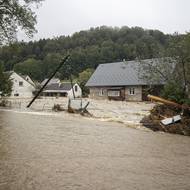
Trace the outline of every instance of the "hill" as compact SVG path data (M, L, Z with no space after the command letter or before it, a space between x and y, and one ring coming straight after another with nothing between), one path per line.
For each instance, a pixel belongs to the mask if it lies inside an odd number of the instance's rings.
M142 59L158 57L158 55L166 49L173 35L167 35L158 30L148 30L138 27L134 27L130 28L126 26L119 28L114 27L100 26L102 27L92 28L88 30L74 33L72 36L62 36L52 39L42 39L38 41L23 42L19 42L6 46L0 48L0 63L4 65L5 70L14 70L23 74L29 74L34 79L40 81L49 76L59 62L60 58L67 53L72 54L69 63L72 68L68 69L68 65L64 66L57 75L62 79L67 79L71 70L72 74L77 77L79 73L88 68L92 69L96 68L99 63L122 61L123 59L128 60L133 60L138 57L142 58Z

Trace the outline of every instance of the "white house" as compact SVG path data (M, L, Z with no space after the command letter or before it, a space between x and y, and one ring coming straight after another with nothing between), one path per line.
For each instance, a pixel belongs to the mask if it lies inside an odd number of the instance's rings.
M73 92L76 98L77 97L81 97L82 95L82 91L79 85L76 83L73 84L73 89L71 84L70 82L66 82L62 83L59 81L58 81L55 83L54 83L50 81L50 84L47 85L43 91L43 96L47 96L60 97L66 97L73 98Z
M20 75L13 71L9 71L11 72L8 72L10 76L10 80L11 79L13 84L12 89L11 95L10 97L27 98L29 98L33 97L33 93L35 90L35 85L34 83L29 76Z

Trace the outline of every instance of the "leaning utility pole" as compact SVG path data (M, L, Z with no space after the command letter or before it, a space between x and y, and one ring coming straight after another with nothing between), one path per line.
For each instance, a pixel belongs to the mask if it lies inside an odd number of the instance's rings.
M29 108L35 100L40 94L49 82L55 75L63 65L68 59L70 56L71 55L68 55L64 57L61 61L59 65L51 76L42 87L31 101L27 106L27 108Z

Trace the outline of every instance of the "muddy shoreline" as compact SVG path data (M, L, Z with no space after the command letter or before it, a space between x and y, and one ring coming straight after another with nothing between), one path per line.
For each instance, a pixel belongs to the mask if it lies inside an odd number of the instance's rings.
M90 103L87 109L91 116L90 118L93 119L103 121L119 123L123 124L128 127L137 129L145 131L156 131L167 132L177 134L190 136L190 123L189 127L184 125L180 123L176 125L163 127L159 122L164 118L159 117L157 108L159 106L150 102L134 102L116 101L102 100L86 99L82 99L84 104L89 101ZM43 98L41 99L37 99L31 107L30 109L26 108L27 104L29 103L31 99L5 99L8 103L8 109L15 109L19 111L34 112L36 111L60 116L67 115L67 116L82 117L75 114L70 114L66 111L68 106L68 98ZM179 111L176 112L175 109L170 108L170 112L166 106L161 111L163 116L165 111L171 113L171 114L166 113L165 117L169 117L175 114L179 114ZM57 104L61 106L64 111L60 112L56 112L51 109Z

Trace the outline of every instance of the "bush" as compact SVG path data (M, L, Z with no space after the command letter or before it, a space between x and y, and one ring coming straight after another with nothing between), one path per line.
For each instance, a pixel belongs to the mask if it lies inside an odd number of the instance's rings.
M181 104L186 102L187 100L190 101L186 96L182 87L180 84L173 82L168 82L170 83L166 84L162 92L162 95L163 97L172 101L174 101Z
M89 95L89 90L85 85L91 76L94 71L93 69L87 69L85 70L79 74L78 80L76 81L78 81L80 86L82 90L83 97L87 97L88 93Z
M0 62L0 90L2 98L4 96L9 96L11 94L12 88L12 82L9 77L10 77L8 73L4 73L3 67Z
M190 99L188 98L184 99L182 99L182 103L190 106Z

